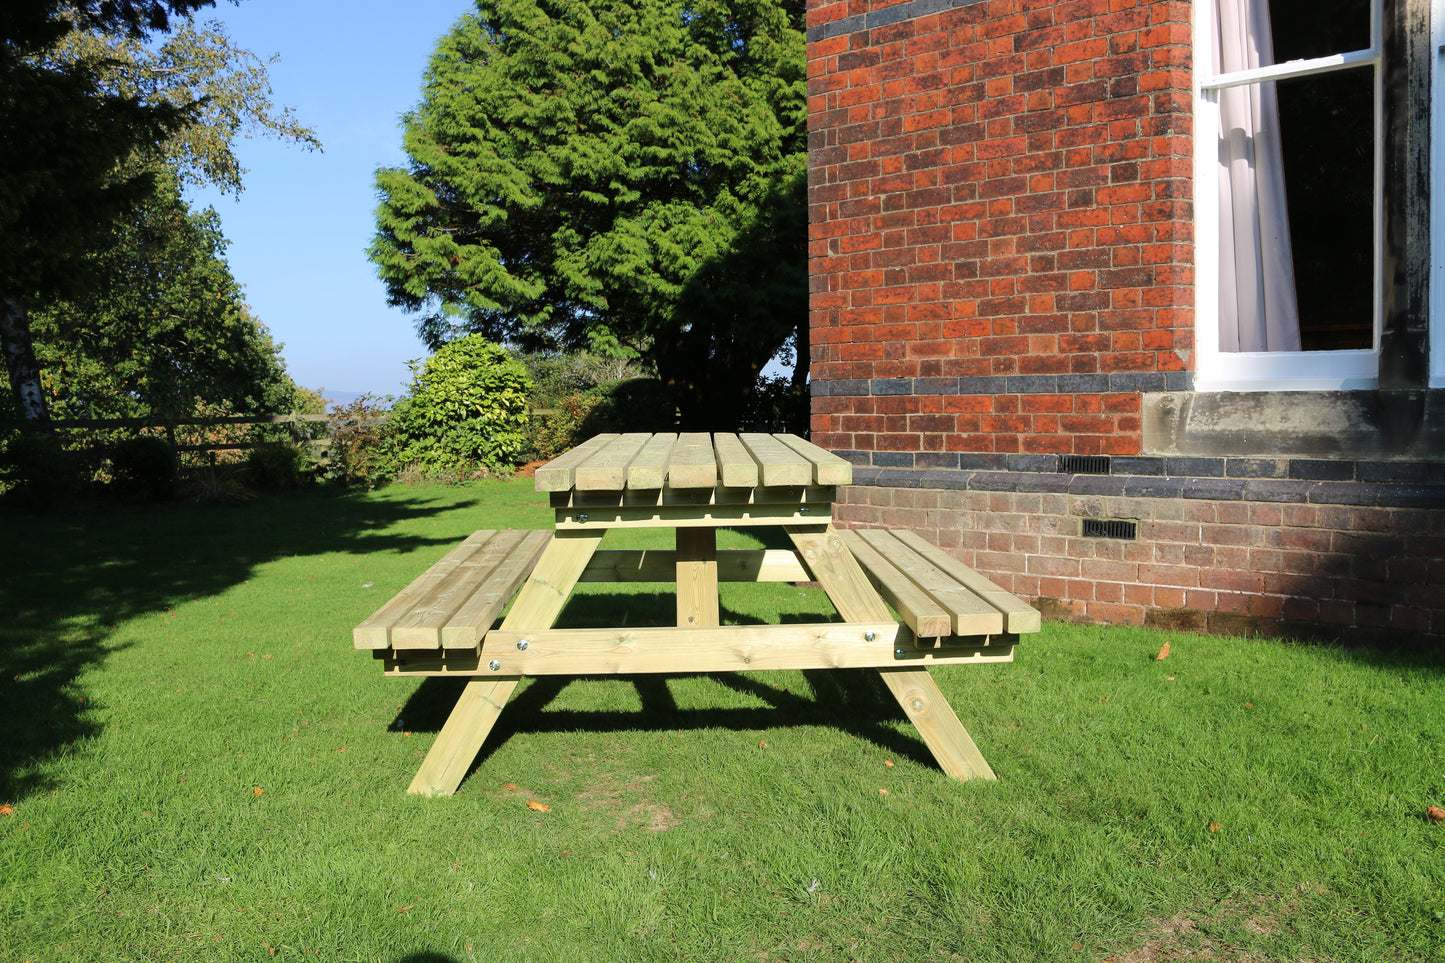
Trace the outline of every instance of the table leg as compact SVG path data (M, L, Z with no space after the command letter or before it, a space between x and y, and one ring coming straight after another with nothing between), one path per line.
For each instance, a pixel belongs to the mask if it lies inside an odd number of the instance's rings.
M407 791L425 795L451 795L467 773L520 678L515 676L474 680L467 685ZM556 532L522 588L502 624L503 629L551 628L603 536L603 530Z
M924 666L878 669L885 684L907 716L915 725L929 750L947 775L963 780L972 778L995 779L995 775ZM889 620L893 617L862 569L842 542L833 526L821 528L789 527L788 532L804 561L845 621L873 622Z
M950 777L962 780L976 779L995 780L996 776L924 666L878 669L882 680L916 728L943 771Z
M676 536L677 625L682 626L720 626L720 611L716 549L716 530L709 527L696 528L677 528Z

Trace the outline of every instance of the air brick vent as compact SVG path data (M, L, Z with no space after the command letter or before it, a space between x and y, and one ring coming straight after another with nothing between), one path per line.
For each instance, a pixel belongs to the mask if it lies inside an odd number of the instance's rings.
M1137 522L1129 520L1085 518L1082 522L1082 536L1088 538L1102 538L1132 540L1137 539Z
M1059 455L1057 473L1107 475L1111 473L1111 456L1063 455Z

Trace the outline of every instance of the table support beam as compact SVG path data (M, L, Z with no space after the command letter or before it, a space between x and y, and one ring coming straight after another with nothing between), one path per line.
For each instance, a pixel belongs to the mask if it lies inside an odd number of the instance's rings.
M718 590L718 568L716 544L716 528L679 528L676 532L677 625L684 627L720 626L720 606Z
M904 711L945 773L961 780L973 778L996 779L995 775L925 667L878 669L886 686ZM824 527L789 527L787 531L803 559L844 620L850 622L875 622L893 618L873 586L830 522Z
M517 684L518 676L470 681L447 720L407 792L435 796L455 793ZM502 629L551 628L601 541L604 530L557 533L543 553L502 624Z

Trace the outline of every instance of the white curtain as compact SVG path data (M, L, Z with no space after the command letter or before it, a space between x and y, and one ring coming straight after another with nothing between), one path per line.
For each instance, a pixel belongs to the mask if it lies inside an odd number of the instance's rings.
M1274 82L1229 87L1219 91L1221 127L1219 151L1220 265L1219 350L1225 352L1297 351L1301 348L1281 149L1278 104ZM1213 64L1216 74L1271 65L1274 57L1267 0L1216 0Z

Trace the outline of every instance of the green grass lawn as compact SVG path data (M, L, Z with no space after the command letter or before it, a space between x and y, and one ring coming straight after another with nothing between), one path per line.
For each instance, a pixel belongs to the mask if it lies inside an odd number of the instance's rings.
M549 525L544 499L521 479L451 488L393 488L372 494L302 493L234 507L175 506L42 517L2 514L7 549L0 565L0 804L0 961L304 960L440 963L479 960L923 961L1438 960L1445 958L1445 828L1425 820L1426 806L1445 802L1445 662L1287 643L1050 624L1019 646L1014 665L934 668L934 675L1000 778L965 784L945 779L874 675L864 671L533 680L522 685L457 796L427 800L404 792L459 688L453 680L385 679L369 654L352 649L351 628L474 528ZM770 620L831 611L821 594L787 585L724 586L724 618ZM602 591L563 619L601 610L636 624L672 617L664 586Z

